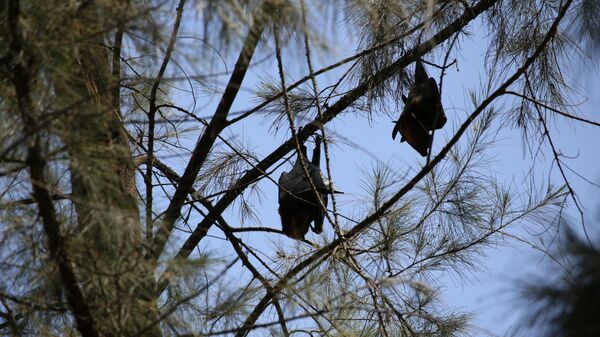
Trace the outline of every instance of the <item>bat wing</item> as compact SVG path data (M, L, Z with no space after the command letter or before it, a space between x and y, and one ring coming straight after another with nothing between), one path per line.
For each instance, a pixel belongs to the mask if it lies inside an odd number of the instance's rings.
M322 202L325 207L325 209L322 208L320 204L316 206L313 210L314 223L314 227L312 228L313 232L319 234L322 232L326 209L327 208L328 200L327 195L323 194L319 194L319 196Z
M431 144L431 136L416 119L411 113L407 112L403 115L405 117L400 119L400 130L399 130L403 137L408 143L412 147L420 154L425 157Z
M437 116L435 119L435 124L432 119L431 125L435 129L440 129L447 123L447 118L444 112L441 100L441 96L436 82L434 78L429 78L429 82L428 84L431 97L432 107L433 116Z
M427 82L428 76L425 70L421 60L420 59L416 61L415 66L415 84Z

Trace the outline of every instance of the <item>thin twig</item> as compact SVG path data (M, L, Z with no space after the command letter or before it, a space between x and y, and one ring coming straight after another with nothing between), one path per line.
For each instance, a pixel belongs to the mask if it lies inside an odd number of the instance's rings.
M591 248L595 248L588 234L585 222L584 213L582 208L577 198L576 193L569 181L562 164L559 153L550 134L546 121L544 117L538 104L534 104L539 119L543 127L543 134L547 139L552 151L554 159L560 172L563 179L567 187L569 193L580 215L580 218L584 234L588 243ZM527 75L525 75L527 88L528 88L529 92L533 97L533 99L537 101L535 98L535 93L532 87Z
M567 0L549 29L547 34L530 57L526 59L524 64L496 90L477 107L468 117L447 144L433 160L419 171L410 181L376 211L372 213L346 233L346 238L351 239L366 229L370 224L378 219L402 197L409 191L440 162L463 135L474 120L512 84L519 79L544 50L551 39L555 36L559 24L572 4L574 0ZM328 245L318 250L289 270L274 288L284 288L289 281L302 270L329 254L345 241L339 238ZM271 298L271 294L267 293L256 305L245 321L235 337L245 336L265 309ZM496 1L483 0L463 16L470 18L461 23L465 25L477 15L492 6ZM457 24L457 30L463 25Z
M227 125L226 119L232 105L238 93L256 47L264 29L265 19L262 12L263 6L262 4L255 14L253 22L247 35L243 46L239 54L233 71L224 93L209 125L198 140L176 190L171 201L168 206L154 241L154 258L157 259L160 255L168 239L187 196L218 135Z
M514 91L506 91L506 93L516 96L540 106L548 110L556 113L565 117L596 126L600 126L600 122L598 122L587 119L571 114L565 112L558 109L552 107L538 100L527 96Z
M41 142L39 133L40 128L39 122L33 114L36 110L31 100L30 86L33 79L30 70L30 66L33 61L32 56L25 52L19 23L20 7L19 1L10 1L7 10L9 32L11 39L9 46L8 56L13 64L12 80L14 85L19 113L24 122L25 130L30 136L29 146L27 154L27 164L29 168L31 178L30 180L33 196L38 205L38 210L46 236L48 249L51 257L58 269L65 292L67 301L71 307L77 328L83 337L98 337L94 318L86 301L75 271L74 263L66 248L67 239L63 234L45 177L46 161L42 153Z
M146 245L151 246L153 239L153 215L152 217L153 201L152 170L152 163L154 159L155 118L157 107L156 103L158 90L167 67L170 61L177 37L183 13L183 8L185 4L185 0L180 0L176 12L176 18L164 58L156 78L153 83L150 94L148 117L148 130L147 161L146 170L144 176L144 181L146 189L146 199L145 216L146 228L145 232L146 240Z
M307 163L304 161L308 158L305 158L301 149L301 144L299 140L294 121L294 117L291 110L285 82L285 77L281 52L281 44L279 34L279 29L277 25L274 25L274 34L276 54L277 61L284 101L284 106L290 129L295 145L298 156L298 160L301 164L305 179L308 180L311 189L321 209L326 211L324 213L330 223L334 224L334 221L326 210L327 209L314 182L310 173L309 174ZM314 146L320 145L318 143ZM319 116L320 119L323 116Z
M313 73L312 77L318 76L329 71L337 68L345 64L356 60L371 53L388 46L409 36L424 26L426 22L421 22L411 29L372 47L366 49L362 51L323 68ZM279 94L274 95L267 99L262 103L251 109L243 113L234 119L230 120L227 124L233 124L245 118L262 109L271 103L283 96L283 90L278 93ZM285 89L289 92L299 86L303 83L311 79L311 75L307 75ZM436 12L437 15L440 12Z
M161 316L151 323L132 336L132 337L143 336L145 332L149 331L150 329L158 324L178 309L180 305L184 304L192 300L207 290L210 286L212 284L224 276L227 271L236 264L239 259L239 256L227 264L223 270L212 279L199 289L191 294L190 294L179 300L164 312L161 315Z
M322 120L322 110L319 99L319 92L318 87L314 73L311 56L310 39L307 24L307 14L305 0L300 1L301 6L304 35L304 41L306 60L310 78L312 85L318 118ZM333 219L332 225L338 236L342 236L339 226L339 222L337 208L336 197L335 197L333 180L331 170L328 141L326 131L324 125L320 125L320 128L322 136L326 166L327 178L329 182L329 193L332 199Z
M440 99L441 100L443 90L443 83L446 71L447 68L451 66L452 63L448 64L449 57L453 47L460 35L458 31L454 38L451 42L446 53L444 58L443 65L440 67L441 71L438 90L439 91ZM435 128L434 126L431 135L431 141L430 148L428 152L426 163L428 164L430 162L431 154L433 148L433 144L435 135ZM436 112L433 121L432 126L437 125L438 115ZM426 62L430 65L432 63ZM453 62L456 62L456 58Z
M336 117L371 89L373 85L381 83L391 77L409 64L452 36L455 32L461 29L478 16L500 0L482 0L482 1L451 23L428 40L416 46L397 60L351 90L335 103L327 108L321 119L316 119L304 126L303 130L298 132L299 141L304 141L318 129L319 122L325 124ZM177 258L185 258L192 252L194 248L206 234L213 223L215 216L222 213L237 197L243 190L243 186L254 180L283 156L295 147L295 138L290 138L257 164L255 169L247 171L233 186L232 190L224 195L215 205L212 211L202 221L184 243L177 254ZM431 168L426 167L421 174L425 175ZM416 181L422 178L418 176Z

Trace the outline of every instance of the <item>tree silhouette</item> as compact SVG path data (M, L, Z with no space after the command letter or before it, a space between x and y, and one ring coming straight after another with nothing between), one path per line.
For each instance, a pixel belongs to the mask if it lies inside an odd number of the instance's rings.
M146 1L114 0L55 1L8 0L0 3L0 249L2 277L0 284L0 332L11 335L154 336L280 335L287 336L469 336L468 315L440 303L435 276L448 270L461 274L481 261L481 250L509 234L511 227L536 225L558 216L568 200L581 210L548 124L559 118L599 126L571 111L570 88L563 70L576 52L583 59L597 50L600 7L595 0L532 1L491 0L311 1L304 0ZM434 145L426 157L404 172L377 162L371 171L351 173L363 181L368 195L336 194L335 154L369 153L369 138L331 123L358 117L366 128L372 120L398 120L397 109L413 83L414 63L422 59L436 80L444 102L444 77L452 70L463 39L476 29L488 35L484 83L479 92L465 93L473 103L466 115L454 115L443 128L448 137L428 131ZM298 240L286 237L278 223L266 223L257 211L262 203L277 209L277 200L260 199L264 192L281 189L277 178L314 135L322 139L322 169L329 191L318 190L306 167L302 167L314 195L327 195L331 202L318 199L325 221L322 234ZM483 169L496 132L508 124L522 131L525 148L545 142L564 179L564 187L532 183L522 191L512 190ZM340 34L353 36L352 55L340 59L334 50L342 45ZM273 144L268 153L256 153L250 141L260 135ZM352 153L344 153L337 144L349 141ZM290 80L294 69L303 69L300 80ZM245 126L250 129L262 123L266 128L238 133ZM320 58L329 60L319 69Z

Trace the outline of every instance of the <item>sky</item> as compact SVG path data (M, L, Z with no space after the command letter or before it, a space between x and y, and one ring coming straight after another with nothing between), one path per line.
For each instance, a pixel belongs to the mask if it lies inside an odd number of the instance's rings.
M444 274L439 281L445 305L459 307L471 313L475 336L511 336L520 316L520 310L526 309L517 300L517 282L529 279L534 275L545 277L548 272L548 259L524 244L508 240L502 244L486 249L479 261L481 269L462 276ZM364 116L349 114L328 124L326 129L334 134L340 134L370 149L371 156L343 142L333 144L331 156L334 182L345 194L337 197L343 212L352 212L356 198L366 194L361 187L362 171L371 168L377 160L401 172L414 172L425 162L409 145L391 140L392 116L378 115L369 123ZM481 84L486 78L483 65L487 46L486 37L475 27L470 38L461 40L460 53L456 54L458 67L450 68L444 81L442 100L449 122L437 136L434 152L441 146L444 137L450 137L472 108L468 94L470 90L478 91ZM574 159L566 159L569 167L590 181L600 183L600 172L597 147L600 143L600 134L594 127L556 117L550 127L550 132L561 152ZM499 133L496 144L490 151L492 163L486 167L490 175L518 189L524 185L523 177L531 167L531 157L523 152L522 141L518 130L506 128ZM598 109L600 105L600 61L586 66L576 64L565 70L582 94L577 101L582 103L576 109L581 115L596 121L600 120ZM248 119L225 132L225 134L251 144L251 148L263 158L290 136L285 132L272 133L270 124L261 116ZM281 228L277 210L277 185L265 180L260 184L264 193L256 209L262 226ZM577 193L586 212L588 226L593 222L600 202L600 190L569 171L569 180ZM314 56L315 68L319 69L354 53L347 48L357 45L354 36L333 36L332 51ZM563 183L557 167L552 165L552 156L546 142L542 148L544 155L536 158L534 174L540 182L552 182L557 185ZM244 233L240 237L261 250L273 249L278 245L286 246L298 244L290 239L268 234ZM242 87L251 90L263 79L276 76L276 64L273 56L271 61L252 68ZM230 111L241 111L255 106L258 100L248 90L242 90ZM304 63L293 62L286 70L288 85L306 74ZM194 112L200 116L211 116L217 100L204 104L206 97L200 93ZM303 50L292 45L283 55L284 61L304 57ZM318 78L320 89L336 80L341 72L335 71ZM232 226L252 226L257 224L240 222L237 216L228 211L227 216ZM188 95L177 96L175 91L175 101L191 108L193 104ZM570 202L567 213L576 224L578 219L577 211ZM255 59L261 59L273 47L271 43L262 47ZM200 249L211 251L218 250L218 240L211 240L210 244ZM442 59L436 54L426 58L440 64ZM286 164L273 176L276 180L282 170L289 170L291 164ZM514 228L514 232L526 236L530 235L525 229ZM181 172L185 162L182 158L175 167ZM193 135L183 142L191 145L196 141ZM428 67L431 76L438 78L438 71ZM210 233L222 237L214 228ZM315 233L310 233L307 238L314 239ZM324 235L333 235L328 229ZM228 58L229 68L233 63ZM353 217L361 219L355 212Z
M486 250L487 257L482 260L486 270L475 273L468 279L448 284L446 293L448 304L462 306L466 309L475 313L473 324L481 328L477 336L495 335L500 336L509 336L516 332L521 315L527 312L527 308L519 300L518 285L525 281L533 281L538 277L545 279L553 278L556 271L548 257L525 244L513 241ZM556 118L554 123L550 123L550 133L557 145L559 152L573 159L565 159L566 164L581 176L567 169L568 180L576 192L585 213L586 227L592 237L600 238L597 228L597 219L600 202L600 188L585 181L582 177L594 183L600 183L600 164L598 148L600 141L600 134L597 127L568 120L564 118ZM596 59L586 65L577 63L564 70L581 96L574 100L581 103L575 110L579 115L594 121L600 120L600 71L600 62ZM478 85L476 79L483 76L481 72L482 58L485 48L484 38L476 33L472 41L463 45L462 54L464 60L460 78L450 76L448 83L451 88L443 98L445 106L460 104L460 91L453 95L449 92ZM523 155L520 138L515 130L507 130L497 147L497 162L492 169L508 183L511 179L520 178L531 167L531 158ZM553 157L547 142L542 146L545 156L536 159L534 175L558 185L564 183L559 171L552 161ZM571 221L575 230L581 234L581 223L578 212L570 198L566 213L567 220ZM525 237L529 237L527 232L518 230ZM554 235L550 234L543 237L547 240ZM540 243L538 238L532 238L533 242Z

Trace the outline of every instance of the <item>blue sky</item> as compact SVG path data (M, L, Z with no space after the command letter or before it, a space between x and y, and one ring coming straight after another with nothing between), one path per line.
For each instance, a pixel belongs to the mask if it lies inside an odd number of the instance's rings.
M545 257L523 244L511 241L485 250L486 255L480 258L481 271L468 272L465 277L446 273L439 281L445 304L472 312L476 336L507 336L518 318L514 313L522 308L516 300L516 281L526 279L532 272L542 276L547 270ZM436 147L440 147L445 136L449 136L472 109L468 96L469 89L478 92L480 85L486 78L483 65L486 48L485 36L473 30L474 35L460 44L460 52L454 55L458 60L458 66L450 69L445 79L442 98L449 120L446 126L436 137ZM327 129L368 147L374 156L399 172L413 172L426 162L406 144L391 140L392 118L382 114L376 115L370 124L362 114L348 114L327 125ZM600 134L594 127L557 117L551 124L551 134L564 154L575 158L566 160L570 167L593 182L600 182L600 173L597 148L600 144ZM361 219L355 200L366 193L361 189L362 170L369 169L376 160L342 141L332 145L332 167L336 186L346 193L337 199L342 213ZM489 154L492 161L486 168L489 174L518 189L524 185L523 177L532 166L531 157L523 152L522 141L518 130L506 128L499 133L496 144ZM225 134L251 144L251 148L262 157L268 154L290 135L282 130L275 134L269 130L270 124L261 116L249 118L227 130ZM565 70L583 94L574 101L583 102L576 110L589 119L600 120L598 109L600 105L600 62L586 66L576 65ZM260 225L281 228L277 210L277 186L265 179L260 185L264 193L255 211L260 215ZM587 223L591 225L600 201L600 191L571 172L567 172L571 183L577 192L588 216ZM351 35L332 37L331 51L314 56L316 70L352 54L348 48L356 45L356 40ZM542 147L545 155L537 157L533 171L540 183L548 181L562 185L562 179L556 167L550 168L553 160L546 142ZM291 66L286 68L288 85L306 74L303 50L292 43L283 56ZM240 236L252 245L268 252L277 245L288 246L297 244L293 240L269 234L246 233ZM252 69L242 85L252 91L261 79L270 76L276 78L276 64L273 56L272 60ZM256 105L257 99L247 91L241 91L231 111L245 110ZM211 116L217 100L204 104L205 96L200 95L195 111L198 116ZM320 89L338 78L342 69L318 77ZM250 222L241 223L233 212L227 213L231 225L240 226L258 225ZM175 101L184 106L192 107L189 96L174 93ZM201 250L218 251L220 240L210 240L211 244L201 243ZM264 58L266 50L272 50L272 42L260 48L262 52L254 60ZM576 222L579 217L571 202L567 212ZM515 227L513 232L527 237L528 232ZM439 55L435 54L427 60L442 63ZM438 77L437 70L428 67L431 76ZM196 140L196 135L187 137L191 146ZM315 240L315 233L307 235L308 240ZM222 237L214 228L210 233ZM290 164L285 164L282 169L289 170ZM228 63L230 68L233 63L230 57ZM333 235L329 229L324 235ZM278 178L280 171L276 172L274 178ZM176 160L181 166L184 160Z

